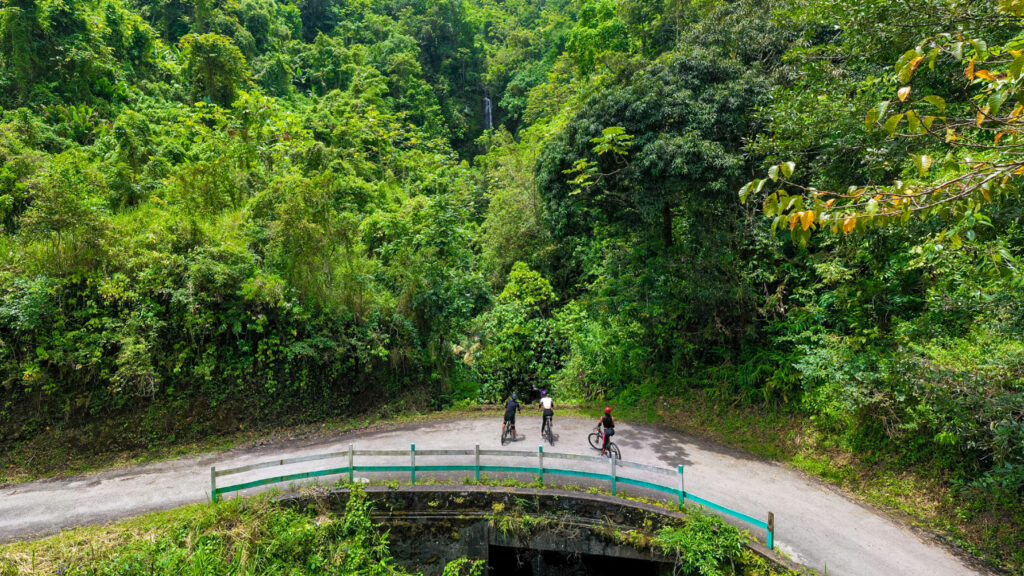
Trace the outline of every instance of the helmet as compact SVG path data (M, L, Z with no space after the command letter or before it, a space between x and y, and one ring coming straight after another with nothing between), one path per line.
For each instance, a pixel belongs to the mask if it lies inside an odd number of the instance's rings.
M604 411L606 414L610 414L611 412L611 408L609 407L605 407Z
M517 398L517 394L515 393L513 393L511 397L512 397L513 400L516 400Z
M547 391L545 390L541 390L541 395L543 396L547 396Z

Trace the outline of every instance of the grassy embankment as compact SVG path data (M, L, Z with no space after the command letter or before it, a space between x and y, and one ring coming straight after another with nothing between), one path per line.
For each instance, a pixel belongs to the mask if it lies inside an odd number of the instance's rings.
M200 504L146 515L106 526L78 528L44 540L0 546L0 576L54 575L187 574L325 574L332 573L399 576L407 574L390 556L386 534L374 526L370 516L371 504L364 498L353 498L344 516L334 517L314 510L296 511L273 505L267 495L213 505Z

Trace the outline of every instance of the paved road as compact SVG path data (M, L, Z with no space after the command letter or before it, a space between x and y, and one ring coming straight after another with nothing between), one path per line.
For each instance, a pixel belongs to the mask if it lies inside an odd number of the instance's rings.
M922 538L879 512L850 500L801 473L712 442L657 428L622 424L615 438L626 460L673 468L684 464L686 491L764 520L769 509L775 513L777 547L798 562L834 576L962 576L987 573L966 564L941 545ZM0 489L0 542L50 535L70 527L94 524L209 499L210 465L225 468L282 458L346 450L351 442L358 449L406 449L414 441L418 450L470 448L478 442L482 449L500 449L498 419L478 419L425 422L366 431L353 431L313 440L283 441L128 468L115 469L62 480L39 481ZM593 454L584 439L594 424L584 420L555 417L558 440L554 448L545 447L546 452ZM540 417L520 416L519 429L525 437L507 449L536 450ZM763 542L763 530L750 531ZM425 458L416 464L429 464Z

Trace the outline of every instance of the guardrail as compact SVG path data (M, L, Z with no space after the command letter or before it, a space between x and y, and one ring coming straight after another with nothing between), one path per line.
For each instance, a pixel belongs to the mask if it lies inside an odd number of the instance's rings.
M211 499L217 503L221 495L266 485L329 476L347 476L350 483L354 482L356 472L409 472L411 483L416 484L416 472L473 472L478 483L482 472L535 474L543 484L545 474L575 477L609 481L612 494L617 494L618 484L627 484L673 495L678 498L680 505L689 501L738 519L766 531L766 546L774 549L774 515L770 511L766 522L697 496L684 490L684 467L680 464L677 470L608 458L573 454L545 453L541 445L537 452L514 450L481 450L477 444L473 450L417 450L414 443L409 450L357 450L350 444L347 451L287 458L221 470L211 467ZM347 465L260 478L226 486L218 486L218 478L274 467L282 467L323 460L347 460ZM609 467L609 474L565 468L545 467L545 459L551 459L601 464ZM456 456L474 456L474 464L417 465L416 457ZM481 457L537 458L537 466L517 466L481 464ZM381 464L375 465L355 464L355 457L391 458L410 457L410 465ZM621 469L642 471L657 477L672 477L674 481L663 483L624 476Z

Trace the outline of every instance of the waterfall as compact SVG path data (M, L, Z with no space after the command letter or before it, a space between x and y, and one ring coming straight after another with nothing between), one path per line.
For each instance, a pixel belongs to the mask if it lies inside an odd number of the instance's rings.
M486 130L489 130L493 129L492 118L492 109L491 100L485 96L484 99L484 125Z

